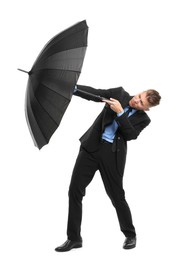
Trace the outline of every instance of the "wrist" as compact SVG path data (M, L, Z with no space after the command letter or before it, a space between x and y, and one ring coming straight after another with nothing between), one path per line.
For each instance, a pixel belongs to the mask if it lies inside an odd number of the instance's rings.
M117 114L122 113L125 111L122 109L116 111Z
M117 116L120 117L124 112L124 110L121 111L120 109L120 112L117 113Z

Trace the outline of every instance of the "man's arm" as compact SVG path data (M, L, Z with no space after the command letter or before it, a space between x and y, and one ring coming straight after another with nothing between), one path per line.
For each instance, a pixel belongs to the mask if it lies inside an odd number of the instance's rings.
M111 97L111 91L114 89L96 89L88 86L80 85L76 85L77 88L73 94L73 95L78 96L85 99L90 100L97 102L101 102L103 101L98 98L94 96L91 96L85 93L79 92L78 89L92 94L98 96L103 97L107 99L110 99ZM118 87L120 88L115 88L116 91L118 91L118 94L122 89L122 87Z
M134 115L136 117L136 121L133 125L125 113L123 113L120 117L116 117L115 120L120 127L119 126L119 131L122 135L126 141L131 141L129 140L137 139L137 138L142 130L147 126L148 126L150 122L150 118L142 111L141 110L138 114L138 116Z
M111 98L110 100L104 100L117 115L115 119L115 120L120 127L119 126L119 130L122 135L126 141L133 140L131 139L136 139L142 130L150 123L150 119L147 115L147 114L142 111L139 112L137 118L136 116L135 124L132 124L125 112L119 101L115 99Z

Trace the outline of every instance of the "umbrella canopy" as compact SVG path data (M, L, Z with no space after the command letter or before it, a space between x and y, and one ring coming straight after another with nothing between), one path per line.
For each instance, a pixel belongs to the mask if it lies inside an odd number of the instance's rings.
M34 144L40 149L47 144L60 123L65 111L67 108L71 99L75 85L79 77L82 67L87 45L87 40L88 28L86 21L82 21L65 30L57 35L49 41L40 53L30 71L28 72L29 76L26 93L26 98L25 107L26 117L30 132L34 141Z

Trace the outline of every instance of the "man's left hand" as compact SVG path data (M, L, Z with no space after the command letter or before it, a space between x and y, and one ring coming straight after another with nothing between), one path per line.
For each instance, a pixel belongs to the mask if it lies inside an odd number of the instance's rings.
M106 99L102 100L107 103L107 105L108 103L110 107L114 112L119 113L120 113L124 111L119 101L115 99L111 98L109 99L111 100L104 100Z

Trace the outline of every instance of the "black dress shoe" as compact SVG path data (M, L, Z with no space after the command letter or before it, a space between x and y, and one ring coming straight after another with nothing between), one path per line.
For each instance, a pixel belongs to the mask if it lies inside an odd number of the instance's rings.
M81 248L82 246L82 241L75 241L67 240L65 243L60 246L56 248L55 247L55 251L60 252L64 252L69 251L74 248Z
M136 247L136 237L126 237L125 242L124 240L123 248L126 249L131 249Z

